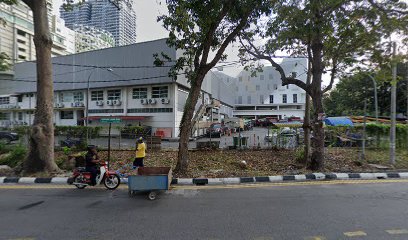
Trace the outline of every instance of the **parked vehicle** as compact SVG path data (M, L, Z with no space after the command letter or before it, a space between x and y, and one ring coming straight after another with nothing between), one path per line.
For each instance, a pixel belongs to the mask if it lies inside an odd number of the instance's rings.
M100 172L96 177L96 185L102 184L102 182L107 189L112 190L116 189L120 184L120 178L118 174L114 171L110 171L107 167L107 162L101 161L100 164ZM73 175L73 183L71 184L75 185L78 189L83 189L91 184L91 173L86 171L84 167L79 167L74 170Z
M16 133L8 131L0 131L0 143L7 144L9 144L13 141L17 141L19 139L19 135Z
M215 136L220 137L225 134L223 126L219 123L212 123L209 128L208 127L206 133L208 137L212 137Z

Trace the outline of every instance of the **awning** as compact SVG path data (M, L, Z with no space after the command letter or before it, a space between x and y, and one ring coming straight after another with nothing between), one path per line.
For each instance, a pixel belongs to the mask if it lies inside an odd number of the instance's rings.
M89 116L88 120L93 121L98 120L102 118L106 119L107 118L114 118L118 119L118 118L124 121L135 121L146 120L144 119L148 118L152 116ZM86 117L82 118L79 120L86 120Z
M325 122L326 125L331 126L353 126L353 123L350 118L346 117L327 117L324 122Z

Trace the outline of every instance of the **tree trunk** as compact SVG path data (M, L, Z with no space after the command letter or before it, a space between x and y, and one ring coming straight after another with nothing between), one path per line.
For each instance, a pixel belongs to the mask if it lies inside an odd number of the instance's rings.
M306 93L305 115L304 120L303 127L302 125L304 132L304 158L303 163L306 164L306 165L310 163L310 154L311 150L310 131L311 126L310 125L310 97L308 93Z
M323 122L322 118L324 112L322 102L322 91L319 89L313 93L312 98L314 108L312 122L313 126L312 127L313 131L312 146L312 152L309 167L312 170L321 170L324 166L324 140L325 136L324 135Z
M52 69L51 56L52 40L49 30L47 10L47 0L34 0L28 3L33 12L34 28L34 41L36 50L37 78L37 94L35 115L33 124L30 135L30 139L29 153L24 163L23 169L25 174L30 174L38 172L45 172L50 173L60 171L55 163L54 158L54 137L53 114L53 88Z
M195 106L198 100L201 91L201 87L205 74L198 74L195 80L191 82L191 87L184 108L183 116L180 125L180 135L179 144L178 161L175 170L176 173L184 173L187 171L189 158L188 151L188 144L191 130L193 126L192 119L194 114Z

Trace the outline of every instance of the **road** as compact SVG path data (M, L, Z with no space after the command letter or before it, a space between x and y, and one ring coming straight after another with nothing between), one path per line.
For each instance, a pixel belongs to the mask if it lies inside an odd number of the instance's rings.
M298 183L208 187L179 187L162 195L155 201L148 201L145 195L140 194L132 198L128 197L125 185L113 192L100 188L77 190L69 186L0 186L0 239L60 240L69 239L189 239L244 239L265 240L269 239L280 240L310 239L319 240L360 239L381 240L408 239L408 180L395 180L361 181L350 181Z

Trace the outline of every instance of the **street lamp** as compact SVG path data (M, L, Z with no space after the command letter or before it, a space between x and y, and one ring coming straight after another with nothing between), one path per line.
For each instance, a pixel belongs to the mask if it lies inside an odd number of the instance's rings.
M374 95L375 107L375 111L376 123L378 123L378 107L377 90L377 86L376 81L372 75L371 74L367 74L368 77L372 80L374 87Z
M97 67L96 67L92 69L88 77L87 82L87 90L86 99L85 114L86 119L85 123L86 129L86 140L88 144L89 138L89 128L88 130L89 122L89 98L91 97L90 94L90 80L92 75L96 68L97 69L99 68ZM102 68L110 72L113 72L113 69L111 68Z

